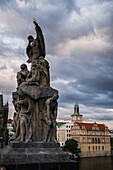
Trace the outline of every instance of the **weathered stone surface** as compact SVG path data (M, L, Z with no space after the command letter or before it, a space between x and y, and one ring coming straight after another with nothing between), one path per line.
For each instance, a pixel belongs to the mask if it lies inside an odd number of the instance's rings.
M68 154L66 154L59 149L59 145L58 143L46 142L45 143L41 142L33 142L29 143L23 142L25 143L15 142L10 142L8 146L5 148L1 150L0 164L3 165L17 164L30 163L39 163L44 162L42 163L49 162L62 162L69 161L69 157Z
M15 141L11 141L7 144L12 148L59 148L60 146L60 144L59 143L49 142L23 142Z
M58 94L58 91L57 90L50 87L46 87L35 85L23 84L25 85L21 85L18 89L18 93L20 93L20 91L21 91L35 100L37 100L43 98L47 98L51 97L55 94Z
M62 163L64 162L58 162L52 163L54 162L50 163L51 162L47 163L39 163L29 164L31 163L27 164L17 164L2 166L3 167L7 169L8 170L77 170L79 169L79 165L78 162L74 161L70 161L66 162Z

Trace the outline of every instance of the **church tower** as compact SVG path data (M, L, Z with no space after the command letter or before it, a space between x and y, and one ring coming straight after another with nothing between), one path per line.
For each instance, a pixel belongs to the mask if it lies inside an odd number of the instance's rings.
M74 106L74 114L71 115L71 122L76 122L74 121L79 122L81 123L82 121L82 116L84 116L80 114L79 111L79 106L77 100L76 103Z

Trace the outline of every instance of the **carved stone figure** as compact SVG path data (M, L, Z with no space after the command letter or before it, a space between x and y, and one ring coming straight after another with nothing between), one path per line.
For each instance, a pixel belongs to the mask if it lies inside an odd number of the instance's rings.
M48 86L49 88L50 84L50 80L49 69L49 63L41 56L40 58L39 56L38 65L40 65L40 86Z
M29 72L27 68L27 65L26 64L22 64L20 68L21 68L21 72L20 70L17 74L17 81L19 87L21 83L26 82L26 78Z
M20 122L20 141L27 141L31 140L32 132L32 121L31 123L33 108L33 102L32 105L29 97L30 96L28 96L19 89L18 91L19 101L17 103L20 107L20 112L19 116Z
M54 142L57 142L56 135L56 122L57 112L57 108L58 104L56 100L57 100L59 96L57 95L59 94L54 94L51 98L47 99L45 103L47 111L47 120L48 118L47 123L47 132L46 141L48 142L52 142L50 141Z
M44 39L41 28L39 26L36 22L37 21L33 21L35 26L36 34L37 35L35 40L32 35L28 36L28 41L29 41L28 45L26 49L26 52L29 58L27 62L29 63L33 61L34 60L39 58L39 56L41 56L45 57L45 46Z
M34 63L31 68L31 70L28 75L27 78L27 84L28 84L32 83L30 84L34 83L38 85L39 85L40 75L40 71L39 70L40 66L39 66L35 63Z
M31 68L29 72L25 63L21 65L21 69L22 70L17 73L17 82L18 84L17 91L12 93L13 97L13 103L16 111L13 122L13 125L15 133L10 139L11 140L17 140L21 142L38 141L53 142L57 142L56 137L56 127L57 107L58 91L50 87L50 86L49 63L44 59L45 55L45 49L44 38L41 29L36 22L35 20L34 22L37 35L36 39L35 39L31 36L28 37L29 43L26 50L27 54L29 58L28 62L31 63Z
M13 104L15 108L16 112L14 113L12 127L13 125L13 131L15 132L14 135L8 140L17 140L20 135L20 118L19 120L20 107L17 103L18 99L18 93L17 92L13 92L12 94L13 100Z

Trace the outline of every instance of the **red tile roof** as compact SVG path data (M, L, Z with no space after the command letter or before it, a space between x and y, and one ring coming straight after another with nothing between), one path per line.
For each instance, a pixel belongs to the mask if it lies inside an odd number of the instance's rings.
M79 123L78 121L78 125L81 127L84 125L87 130L92 130L92 128L94 124L95 123ZM99 126L100 131L104 131L105 129L105 125L103 124L97 124L98 128Z
M103 131L105 130L105 125L103 124L97 124L100 130Z

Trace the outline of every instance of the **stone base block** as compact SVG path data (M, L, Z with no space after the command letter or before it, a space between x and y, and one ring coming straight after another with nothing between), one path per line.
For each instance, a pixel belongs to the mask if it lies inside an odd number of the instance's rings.
M13 169L18 170L22 169L22 170L26 169L28 170L31 166L31 169L36 170L34 169L40 170L44 169L49 170L54 169L63 170L63 167L65 170L69 170L68 165L69 165L75 168L73 168L74 170L77 165L78 164L74 161L71 161L69 158L68 154L65 153L61 151L61 150L58 143L48 142L50 143L44 142L32 142L27 143L23 142L24 143L16 142L10 142L8 146L0 151L0 165L7 167L5 168L11 170ZM70 169L72 170L71 167Z
M37 163L31 164L18 164L10 165L2 166L3 169L4 167L4 170L6 169L7 170L77 170L79 169L78 162L74 161L69 161L67 162L60 162L44 163L39 163L35 164Z

